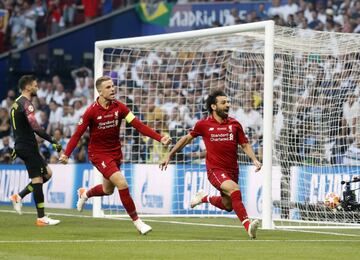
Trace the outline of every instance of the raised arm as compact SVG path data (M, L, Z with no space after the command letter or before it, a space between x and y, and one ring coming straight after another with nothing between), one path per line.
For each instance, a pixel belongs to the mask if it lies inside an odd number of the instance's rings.
M166 170L169 163L171 159L176 153L182 149L194 139L194 137L190 134L188 134L184 136L180 138L180 139L171 150L168 154L166 158L159 164L159 168L162 170Z

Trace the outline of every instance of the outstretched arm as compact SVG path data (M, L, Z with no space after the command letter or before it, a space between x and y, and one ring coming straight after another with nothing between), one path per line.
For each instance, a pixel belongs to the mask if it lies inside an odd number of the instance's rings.
M163 137L148 126L142 122L134 116L132 120L129 123L138 131L142 134L151 138L165 145L169 145L171 142L171 138L167 136L163 136ZM128 117L130 115L126 116ZM128 120L127 118L125 119Z
M241 146L246 155L251 159L256 168L255 172L256 171L257 172L261 169L262 165L257 159L255 154L250 144L248 143L242 143Z
M176 153L177 152L184 148L187 144L191 142L194 138L192 135L188 134L187 134L180 139L171 150L165 159L159 164L159 168L162 170L166 170L169 163L171 159Z
M89 116L87 110L81 119L75 132L70 139L67 145L65 152L60 156L59 161L60 162L67 165L68 159L74 149L77 145L81 137L86 130L88 126L90 121Z
M30 125L35 133L42 138L47 141L53 144L54 143L56 143L51 137L49 134L47 134L45 130L40 126L36 120L34 113L29 113L27 116L28 122L29 120Z

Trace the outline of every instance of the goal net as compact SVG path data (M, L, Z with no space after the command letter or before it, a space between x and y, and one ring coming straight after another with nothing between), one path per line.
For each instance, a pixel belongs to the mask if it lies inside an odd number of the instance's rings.
M356 120L359 114L359 57L360 36L355 34L341 34L277 27L272 21L172 34L96 42L95 50L95 76L109 75L116 82L118 99L127 105L137 117L163 135L168 133L175 142L192 128L197 120L208 115L204 104L207 96L214 88L224 89L231 101L231 116L240 121L258 158L264 162L263 170L257 174L246 155L239 149L240 178L239 183L244 203L251 218L262 218L264 228L273 228L273 219L276 226L303 226L355 225L360 223L359 211L353 209L344 211L332 196L325 202L327 195L332 192L343 198L342 194L345 186L340 183L360 175L360 120ZM166 172L160 172L158 165L168 150L155 141L140 135L132 127L123 124L121 133L124 162L122 170L127 179L138 211L143 214L199 216L209 215L224 216L235 216L206 203L190 209L190 200L200 188L210 195L220 194L208 183L204 159L206 152L201 138L196 139L177 154ZM125 213L117 194L104 198L93 207L96 216L102 209L108 217ZM354 200L358 201L358 183L352 183L351 188Z

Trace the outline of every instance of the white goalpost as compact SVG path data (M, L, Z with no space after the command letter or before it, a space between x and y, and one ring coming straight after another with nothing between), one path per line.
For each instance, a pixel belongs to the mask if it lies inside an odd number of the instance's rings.
M332 204L323 204L327 193L332 192L342 196L343 186L340 181L348 181L360 174L360 163L356 159L356 150L360 145L360 119L356 120L359 109L347 103L359 98L360 90L359 35L342 34L278 27L271 21L177 33L95 42L95 79L107 74L116 82L118 99L125 104L143 121L161 134L170 134L174 142L189 131L197 120L207 115L204 103L208 94L215 88L222 88L230 98L232 105L231 116L240 121L258 157L264 164L260 173L254 173L254 168L243 153L239 150L239 163L240 167L239 184L249 217L262 219L262 229L289 227L317 227L344 226L359 227L359 212L351 210L331 209ZM124 163L121 167L129 183L131 193L139 213L154 216L234 216L234 214L219 210L209 204L202 204L191 210L189 201L199 189L204 189L210 196L219 194L208 182L204 162L205 151L203 143L197 139L177 154L166 172L160 172L157 165L168 151L159 144L140 135L123 122L121 134ZM92 198L94 217L110 217L125 213L117 194L101 198ZM359 183L351 183L353 194L358 195ZM94 183L101 183L101 174L95 174Z

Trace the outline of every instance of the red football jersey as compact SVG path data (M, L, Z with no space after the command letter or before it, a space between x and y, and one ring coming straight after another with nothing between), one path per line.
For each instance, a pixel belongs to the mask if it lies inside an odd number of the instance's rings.
M229 117L221 123L217 122L212 115L206 118L198 121L190 133L193 137L202 136L206 147L206 161L207 169L221 168L224 169L238 169L238 144L248 143L248 140L244 133L242 126L237 120Z
M128 107L119 101L113 101L107 109L103 107L96 101L91 105L89 106L78 123L78 126L74 134L70 140L66 148L65 155L69 157L76 145L88 126L90 131L90 139L88 149L89 155L103 153L121 153L120 132L121 121L127 116L130 111Z

